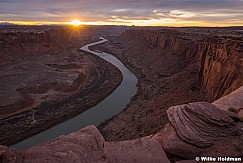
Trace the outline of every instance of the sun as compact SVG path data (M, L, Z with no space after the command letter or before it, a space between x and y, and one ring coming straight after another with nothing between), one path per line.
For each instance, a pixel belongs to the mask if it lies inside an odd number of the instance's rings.
M76 19L70 22L70 24L74 26L79 26L83 23Z

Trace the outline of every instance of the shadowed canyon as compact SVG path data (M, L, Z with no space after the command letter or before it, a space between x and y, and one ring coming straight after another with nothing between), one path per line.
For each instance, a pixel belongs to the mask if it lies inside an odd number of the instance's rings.
M205 156L217 157L222 156L221 160L228 159L242 159L243 155L243 27L227 27L217 28L195 27L183 27L179 28L171 27L87 26L78 27L53 26L0 26L0 145L0 162L136 162L167 163L172 162L183 163L196 162L195 158ZM107 98L124 80L124 75L114 64L97 56L79 49L85 45L99 40L101 35L109 41L91 46L89 49L102 55L111 54L117 58L132 72L137 78L136 93L119 114L107 118L97 126L90 125L67 135L62 135L52 140L39 144L27 149L16 149L9 146L34 135L83 113ZM118 95L117 100L123 100ZM125 88L123 92L129 92Z
M116 88L119 84L122 78L121 74L115 67L99 58L83 52L80 52L79 48L90 41L92 30L80 33L79 29L71 29L60 27L40 27L40 30L36 27L19 27L2 30L1 37L1 56L2 60L1 71L1 109L0 113L1 121L1 143L6 144L12 144L22 139L63 121L80 113L94 105L103 99ZM109 88L104 86L109 84Z

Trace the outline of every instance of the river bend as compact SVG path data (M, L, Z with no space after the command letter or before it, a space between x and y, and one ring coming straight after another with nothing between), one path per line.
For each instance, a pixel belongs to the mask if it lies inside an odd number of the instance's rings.
M26 149L32 146L48 141L57 137L61 135L65 135L78 130L88 125L94 125L98 126L102 122L108 119L121 112L130 102L131 97L135 95L137 90L136 83L137 85L137 78L129 69L125 67L121 61L112 55L104 52L98 52L89 50L89 47L95 45L103 43L107 41L107 40L100 36L100 41L88 44L80 48L82 50L93 54L109 62L119 69L123 75L123 79L121 83L112 93L99 103L79 115L64 122L48 129L42 132L24 140L10 147L13 148L22 149Z

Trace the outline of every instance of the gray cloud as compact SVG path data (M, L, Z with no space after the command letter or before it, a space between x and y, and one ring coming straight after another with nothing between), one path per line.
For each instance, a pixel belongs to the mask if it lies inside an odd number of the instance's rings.
M155 19L159 20L164 19L173 19L179 21L202 21L210 23L218 23L222 22L231 24L236 20L238 22L243 21L243 0L88 0L48 0L0 0L0 21L68 21L72 18L76 17L88 22L99 21L111 21L118 22L121 18L124 22L134 20L144 20Z

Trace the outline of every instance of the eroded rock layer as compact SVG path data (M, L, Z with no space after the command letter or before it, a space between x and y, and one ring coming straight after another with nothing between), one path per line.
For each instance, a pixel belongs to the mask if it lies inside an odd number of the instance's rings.
M223 110L218 108L211 104L203 102L198 102L196 103L191 103L172 107L167 110L168 115L170 122L155 137L162 144L165 151L171 154L179 156L185 158L192 159L198 156L236 156L240 157L242 154L243 125L235 113Z
M199 73L198 80L201 85L201 89L206 92L206 99L211 102L223 96L228 94L243 85L242 80L243 82L243 65L242 61L243 57L243 47L242 32L237 30L224 28L220 29L195 29L185 29L181 29L153 30L154 31L140 30L132 30L127 32L126 35L132 35L138 39L144 39L152 46L158 47L164 49L169 49L173 51L173 55L176 55L182 62L187 63L193 63L193 59L196 59L199 67L200 68ZM230 33L225 35L225 32Z
M87 126L79 131L65 136L61 136L56 139L43 144L38 145L29 149L25 151L19 151L13 150L3 146L0 146L0 161L5 162L28 163L33 162L40 163L44 162L57 163L65 163L70 162L85 163L89 162L92 163L96 163L107 162L132 163L136 162L143 163L151 162L156 163L168 163L170 162L165 154L161 145L155 140L151 138L147 137L135 140L126 141L120 142L105 142L104 138L100 133L95 126Z
M222 138L235 133L237 129L234 123L233 117L236 118L237 116L236 114L224 111L217 108L213 105L205 102L199 102L197 103L191 103L172 107L167 110L167 114L169 118L169 120L173 127L175 127L178 135L180 139L190 144L193 144L198 147L205 147L209 146L213 144Z

